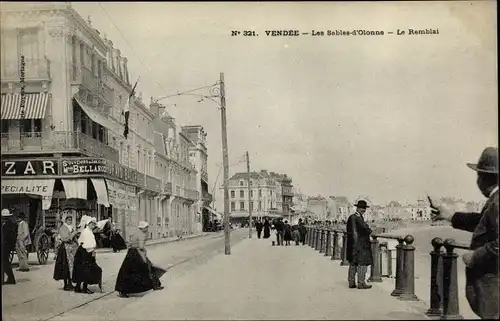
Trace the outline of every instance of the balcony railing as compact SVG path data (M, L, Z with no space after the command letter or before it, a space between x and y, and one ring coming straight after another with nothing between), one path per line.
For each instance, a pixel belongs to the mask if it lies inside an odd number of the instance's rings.
M1 77L2 81L19 81L21 76L21 70L24 69L24 77L25 81L34 80L51 80L50 69L50 61L45 56L44 58L34 59L24 59L24 66L22 69L20 58L15 60L2 60L1 65Z
M148 189L156 191L160 191L161 189L161 182L159 179L146 175L146 186Z
M163 187L164 187L163 189L164 193L171 194L172 194L172 183L170 182L166 182L168 183L165 183Z
M99 84L99 96L105 100L106 102L112 106L114 103L114 91L104 82L106 81L100 81Z
M119 163L119 151L87 135L79 132L53 131L51 132L42 132L10 133L1 133L1 140L2 153L11 152L19 152L23 151L28 152L38 151L57 152L61 152L82 151L97 156L109 159Z

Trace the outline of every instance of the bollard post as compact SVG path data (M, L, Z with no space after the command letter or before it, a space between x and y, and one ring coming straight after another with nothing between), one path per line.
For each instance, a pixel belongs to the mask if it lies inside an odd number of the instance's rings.
M318 228L315 228L313 243L313 249L316 249L317 247L318 232Z
M331 231L329 228L326 233L326 241L325 256L331 256Z
M314 226L312 229L312 233L310 242L310 246L313 248L314 248L314 244L316 235L316 229Z
M315 231L314 227L311 227L310 233L311 231L311 233L309 241L309 246L312 247L313 245L314 236Z
M404 253L403 270L404 268L404 282L403 293L397 298L405 301L417 301L419 300L415 293L415 260L414 262L415 247L411 244L413 244L414 240L413 236L407 235L404 240L406 244L403 249Z
M443 240L437 237L432 239L431 243L433 247L433 251L429 253L431 257L430 289L430 307L426 313L429 316L440 316L442 312L441 305L442 307L442 298L440 294L440 280L442 283L442 279L439 276L439 272L441 257L441 249L443 245ZM441 270L442 272L442 265Z
M371 246L372 248L372 259L373 261L370 270L370 278L367 280L370 282L382 282L381 274L380 259L380 245L378 241L377 236L372 236Z
M403 280L404 276L403 263L403 259L404 251L403 253L404 243L403 245L404 239L402 238L398 238L398 243L399 243L396 247L396 272L395 289L392 291L391 296L398 296L402 294L403 292Z
M309 247L310 244L311 232L311 227L308 227L306 231L306 243Z
M342 266L349 265L349 261L348 263L346 256L347 252L347 232L345 231L343 231L342 238L341 258L341 260L340 265Z
M333 249L332 260L340 260L341 258L341 252L342 248L339 245L339 238L340 236L338 231L334 231L334 242Z
M321 239L319 251L320 254L325 253L326 245L326 230L324 229L322 229L321 234Z
M319 250L320 246L321 238L321 231L318 227L317 232L316 239L315 250Z
M443 312L440 319L463 319L459 312L458 288L457 275L457 261L458 255L452 251L455 251L453 246L454 240L452 239L446 239L444 242L444 246L447 252L442 256L443 262Z

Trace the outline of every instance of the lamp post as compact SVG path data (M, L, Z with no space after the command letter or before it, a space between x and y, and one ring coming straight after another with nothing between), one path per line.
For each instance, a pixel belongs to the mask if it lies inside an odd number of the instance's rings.
M178 92L177 94L170 95L158 98L154 101L157 103L161 100L177 96L194 96L201 99L197 102L201 102L208 99L214 102L218 105L221 112L221 123L222 145L222 153L224 173L224 224L225 246L225 255L231 255L230 244L230 231L229 208L229 176L228 169L229 171L228 153L227 138L226 109L225 92L224 73L220 72L220 80L216 84L182 92ZM205 95L196 92L204 89L208 89L209 93ZM219 98L220 102L214 99Z

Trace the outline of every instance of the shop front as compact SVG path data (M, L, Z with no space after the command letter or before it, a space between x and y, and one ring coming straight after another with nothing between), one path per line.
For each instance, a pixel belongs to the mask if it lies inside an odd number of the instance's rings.
M137 226L138 219L137 214L137 172L106 159L96 158L80 158L70 157L66 158L2 160L2 181L1 185L2 205L16 212L25 212L32 230L37 226L43 226L53 231L57 230L58 224L65 216L70 215L74 217L74 222L78 223L83 215L95 217L97 221L112 218L123 233L127 233L131 226Z

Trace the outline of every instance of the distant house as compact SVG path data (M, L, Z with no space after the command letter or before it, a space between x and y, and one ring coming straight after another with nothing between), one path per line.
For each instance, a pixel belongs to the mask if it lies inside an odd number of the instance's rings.
M352 204L348 200L345 196L331 196L326 199L327 203L327 208L328 208L327 212L330 214L328 220L335 220L339 221L346 220L350 214L354 213L354 208Z

